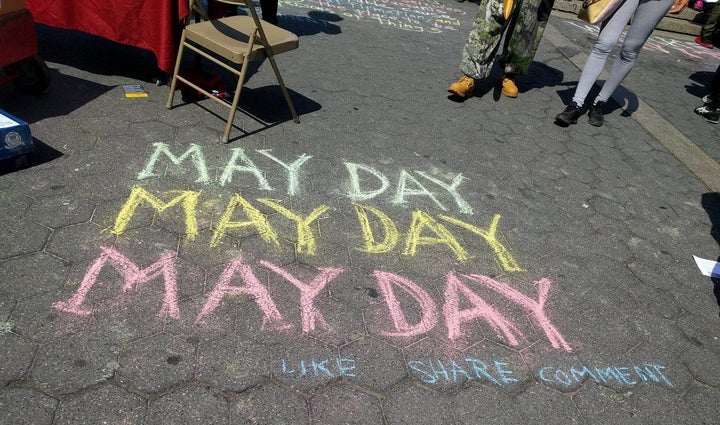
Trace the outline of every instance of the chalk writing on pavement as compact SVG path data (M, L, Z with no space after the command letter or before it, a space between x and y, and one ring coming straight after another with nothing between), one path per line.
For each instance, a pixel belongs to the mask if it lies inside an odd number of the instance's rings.
M374 22L385 27L406 31L430 33L438 33L457 30L460 25L460 16L466 14L462 10L431 0L422 1L416 0L281 0L280 5L335 13L345 19Z
M411 376L424 384L461 386L473 382L483 383L502 388L511 386L521 381L526 371L514 370L510 363L498 360L483 360L471 357L454 359L412 359L405 362ZM675 387L664 372L665 366L651 362L637 364L592 366L585 365L568 367L545 366L531 372L536 379L549 386L560 388L573 388L588 381L620 388L628 388L644 385L659 385L671 388ZM306 378L332 379L341 377L354 378L363 373L364 368L374 366L369 364L363 364L351 358L318 359L304 359L293 362L283 358L280 362L279 374L299 379Z
M200 252L214 253L229 236L254 235L252 254L241 251L208 274L197 296L197 309L181 302L179 294L187 293L176 250L136 253L119 246L101 246L72 293L51 304L54 309L76 317L88 317L122 303L157 306L156 320L181 321L203 329L227 321L228 308L243 302L242 313L258 321L250 327L265 333L282 333L284 337L313 337L352 327L352 315L328 315L321 296L331 287L346 287L349 281L373 292L372 320L364 325L371 337L404 343L428 337L446 346L461 345L464 339L478 332L498 343L520 349L541 339L558 352L574 352L556 313L548 308L553 291L558 291L550 277L538 277L521 287L512 284L512 275L532 273L521 266L507 240L501 236L502 215L477 213L464 194L467 180L462 173L419 168L393 170L351 160L337 161L338 179L327 183L325 190L332 193L334 204L293 203L310 192L304 177L314 167L313 156L304 154L282 159L267 149L248 150L237 148L229 150L225 159L207 155L199 144L180 148L157 142L120 205L108 233L122 238L138 219L141 211L175 224L185 245L203 246ZM428 385L462 385L473 380L500 387L512 385L522 379L512 363L499 359L487 360L466 356L458 359L407 358L405 365L408 375ZM362 256L370 266L374 258L420 258L424 263L439 254L472 271L460 272L453 267L433 271L436 277L430 279L382 266L366 269L359 276L351 266L329 258L324 266L304 267L301 274L291 266L259 257L278 248L281 240L292 241L294 256L322 262L325 244L340 243ZM661 365L650 362L625 366L582 367L544 366L531 373L535 380L552 387L571 388L586 380L626 387L644 384L672 385ZM367 367L351 357L309 358L280 359L276 373L297 379L354 379ZM158 191L168 177L178 174L194 183ZM325 216L344 213L339 229ZM114 303L95 303L91 300L110 294ZM211 223L202 241L198 223ZM494 271L471 270L479 264L490 265ZM210 213L199 206L208 204L219 207ZM399 211L410 213L402 219L392 216ZM249 197L252 191L269 196ZM152 284L153 291L137 291ZM480 257L490 261L480 263L473 261Z

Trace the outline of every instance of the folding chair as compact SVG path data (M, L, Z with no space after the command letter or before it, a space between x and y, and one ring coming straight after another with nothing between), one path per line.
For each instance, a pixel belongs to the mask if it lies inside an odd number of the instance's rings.
M298 36L293 33L259 19L252 0L215 0L224 3L247 7L250 16L239 15L201 22L188 24L183 30L166 108L171 109L178 80L230 109L222 139L227 144L249 63L266 57L271 65L294 122L299 123L299 119L279 71L274 55L297 49L299 43ZM179 74L182 57L186 47L239 77L231 104L218 97Z

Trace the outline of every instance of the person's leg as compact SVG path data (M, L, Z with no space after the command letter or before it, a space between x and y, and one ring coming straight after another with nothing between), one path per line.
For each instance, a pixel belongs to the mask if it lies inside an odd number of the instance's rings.
M519 74L526 74L534 58L555 0L522 0L510 21L503 45L503 49L500 61L503 71L500 81L503 95L513 98L518 96L519 91L515 83L515 76Z
M705 43L711 43L713 38L713 34L716 27L720 22L720 4L716 3L713 7L706 21L703 25L700 32L700 36L701 40Z
M278 0L260 0L262 19L269 23L276 24L278 23L277 15L278 7Z
M718 66L712 81L709 94L704 99L704 103L706 98L707 98L706 104L694 109L694 112L703 117L707 121L716 124L720 122L720 66Z
M480 0L478 12L472 26L469 37L463 49L462 56L459 68L463 74L458 81L451 84L447 91L462 98L472 96L476 79L485 79L490 72L504 30L507 24L502 13L502 0Z
M499 43L506 25L502 13L502 2L497 0L480 0L479 8L468 39L463 49L460 70L465 75L475 79L482 79L487 77L492 67L493 61L499 47Z
M585 101L587 95L598 78L603 69L608 56L617 43L625 27L635 12L639 4L639 0L626 0L615 12L615 13L602 24L597 40L584 66L572 100L579 106L582 107Z
M555 119L557 123L565 126L576 123L578 119L583 113L583 106L587 95L600 75L603 69L608 56L616 45L626 25L634 14L640 0L627 0L606 20L602 23L598 37L585 63L571 102L564 111L556 115ZM598 121L597 116L599 108L591 108L591 116L590 123L597 126L603 123Z
M233 6L212 0L207 1L207 12L210 19L217 19L222 18L236 14L237 6Z
M518 17L508 28L508 36L505 41L504 54L501 60L504 67L504 72L509 75L526 74L535 56L554 4L554 0L523 0L518 13Z
M720 107L720 66L718 66L711 83L710 92L711 97L716 107Z
M634 15L632 23L624 39L618 59L614 63L607 78L595 102L604 102L608 100L611 95L632 69L640 51L652 32L673 4L673 0L641 0Z

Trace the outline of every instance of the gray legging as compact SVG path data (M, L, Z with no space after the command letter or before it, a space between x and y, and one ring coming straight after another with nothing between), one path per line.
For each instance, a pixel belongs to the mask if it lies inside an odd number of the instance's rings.
M632 18L632 23L623 41L619 57L614 63L606 80L595 102L606 102L618 86L630 72L641 49L657 25L666 14L675 0L626 0L615 13L602 24L597 40L585 64L572 101L582 106L588 93L599 76L610 53L617 43L627 23Z

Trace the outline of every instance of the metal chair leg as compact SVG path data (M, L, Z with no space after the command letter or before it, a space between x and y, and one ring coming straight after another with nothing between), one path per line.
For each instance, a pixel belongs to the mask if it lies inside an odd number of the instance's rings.
M183 30L180 42L174 70L173 75L170 86L168 98L166 105L166 109L171 109L174 98L175 89L176 89L177 78L181 64L182 57L186 38L185 30Z
M289 93L280 74L279 69L273 56L268 57L284 97L289 108L294 122L299 124L299 118L296 112L293 104L290 98Z

